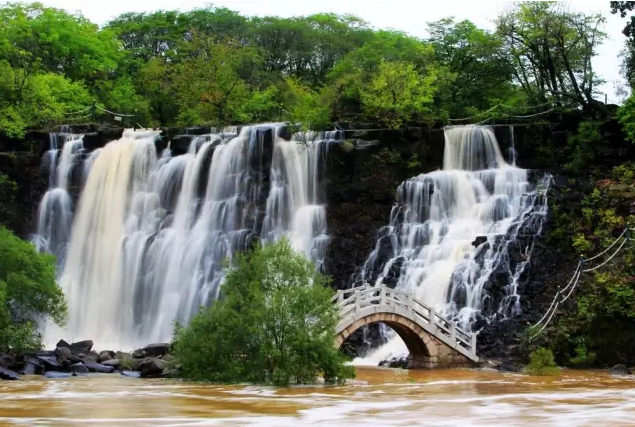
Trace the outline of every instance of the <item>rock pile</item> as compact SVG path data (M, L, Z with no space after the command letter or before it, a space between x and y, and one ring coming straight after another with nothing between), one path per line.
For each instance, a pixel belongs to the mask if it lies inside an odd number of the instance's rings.
M81 376L93 373L102 374L120 374L127 377L138 378L150 378L173 377L178 375L178 365L173 366L174 357L169 354L169 343L155 343L129 353L106 350L98 352L93 349L93 341L89 340L77 342L70 344L61 339L57 344L55 350L34 352L15 356L0 353L0 380L19 380L21 375L42 375L46 378L67 378L73 376Z

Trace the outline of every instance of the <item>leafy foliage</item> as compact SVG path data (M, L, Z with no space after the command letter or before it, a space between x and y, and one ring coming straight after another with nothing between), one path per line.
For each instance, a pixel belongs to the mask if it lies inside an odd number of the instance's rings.
M285 240L256 249L248 255L239 255L230 270L223 285L221 298L208 308L203 308L186 327L177 326L175 337L175 354L185 378L204 381L271 383L284 386L292 382L304 384L312 384L321 373L327 383L343 381L353 375L352 367L343 366L344 358L334 347L334 329L338 319L337 308L329 301L334 292L326 286L326 278L315 271L314 266L302 255L294 251Z
M539 347L529 355L530 362L526 368L526 372L532 375L553 375L557 373L558 369L555 363L553 352L549 349L543 347Z
M14 351L39 348L40 342L36 326L36 322L45 316L49 316L58 324L64 324L66 313L66 308L62 291L58 286L55 279L55 263L52 255L38 253L32 244L21 240L4 228L0 226L0 351Z

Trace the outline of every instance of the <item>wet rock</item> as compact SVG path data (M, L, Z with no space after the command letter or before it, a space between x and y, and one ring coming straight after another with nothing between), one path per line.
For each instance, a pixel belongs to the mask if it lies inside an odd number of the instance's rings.
M62 365L58 362L56 357L50 356L38 356L37 358L42 364L46 369L54 370L60 370L62 369Z
M477 236L473 242L471 244L475 247L477 247L486 242L487 242L487 236Z
M151 357L146 357L141 363L139 368L142 377L154 377L161 376L165 367L165 363L160 359L155 358Z
M380 362L378 366L382 367L397 368L407 369L408 365L408 358L404 356L405 357L394 357L389 360L385 360Z
M120 373L122 374L120 375L131 378L139 378L141 377L141 373L140 372L130 371L124 371Z
M72 376L71 373L55 371L46 371L44 375L45 378L54 379L58 379L69 378Z
M18 380L21 378L18 374L11 370L3 368L0 367L0 379L5 380Z
M166 362L174 361L175 357L169 354L165 354L167 355L162 356L161 359Z
M60 340L56 345L56 348L66 348L71 349L71 344L70 344L64 340Z
M144 350L142 349L137 349L132 352L132 357L135 358L145 358L146 356L146 354Z
M116 367L120 365L120 360L118 359L110 359L103 362L101 363L106 366L111 366Z
M611 374L616 375L631 375L631 372L629 368L623 364L617 364L610 369Z
M72 373L79 374L87 374L89 373L89 369L84 364L80 362L81 363L77 363L70 366L70 370Z
M140 370L141 365L144 361L144 359L136 358L135 357L132 361L132 369L136 371Z
M155 357L162 356L168 353L169 349L169 344L165 343L156 343L154 344L150 344L143 348L144 353L146 356Z
M13 367L15 364L15 358L7 354L0 354L0 367L9 368Z
M91 351L93 346L93 341L91 340L86 340L74 343L71 344L71 348L73 351L86 353Z
M71 349L68 347L57 347L55 351L56 356L61 357L68 359L72 356Z
M33 375L37 374L41 372L41 368L38 366L32 363L27 363L21 371L22 375Z
M109 352L105 351L100 353L97 360L99 363L103 363L104 362L112 359L112 357Z
M115 368L111 366L107 366L96 362L88 358L83 358L82 363L87 367L90 372L107 373L113 373Z
M57 359L58 362L61 366L66 367L70 365L71 364L69 361L69 360L62 356L58 356Z

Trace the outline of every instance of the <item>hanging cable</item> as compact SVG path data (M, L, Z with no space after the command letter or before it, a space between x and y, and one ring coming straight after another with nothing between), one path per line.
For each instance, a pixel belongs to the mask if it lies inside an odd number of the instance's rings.
M606 260L602 263L594 267L584 270L582 271L585 272L590 272L595 270L603 266L613 259L626 243L628 239L624 239L622 243L614 253Z
M71 115L80 114L84 112L88 111L93 107L91 106L88 107L82 110L71 112L67 112L63 114L67 115Z
M97 106L95 107L105 112L116 116L127 117L135 117L135 115L133 113L132 115L128 114L122 114L114 112L111 111L106 109L99 106Z
M562 299L561 303L563 303L572 295L573 291L576 287L579 280L580 276L582 273L582 271L578 271L577 274L575 281L568 294Z
M495 110L496 109L500 106L498 105L496 105L488 110L484 111L472 116L464 118L452 119L447 119L450 121L460 121L469 120L478 117L483 116L483 115Z
M526 110L534 109L537 108L549 105L553 105L555 103L552 101L548 101L550 102L545 102L545 103L532 106L519 106L521 107L515 106L510 106L503 104L499 104L501 107L509 109Z
M623 231L615 240L612 244L603 251L600 253L590 258L586 259L587 262L595 259L600 257L609 251L628 231L628 227L626 227Z
M516 118L529 118L537 116L546 114L551 112L554 111L554 108L551 108L551 109L541 112L529 115L509 115L511 114L503 113L501 111L501 114L507 117Z

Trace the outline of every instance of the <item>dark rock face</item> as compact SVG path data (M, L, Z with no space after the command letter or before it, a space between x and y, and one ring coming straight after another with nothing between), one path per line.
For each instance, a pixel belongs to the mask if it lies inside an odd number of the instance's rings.
M97 363L88 358L83 358L82 363L87 367L90 372L106 373L110 373L114 372L114 367L110 366L102 365L104 364Z
M41 368L31 363L27 363L21 371L22 375L33 375L37 374L41 372Z
M104 363L104 362L112 359L112 357L110 353L106 351L99 353L98 360L96 360L100 363Z
M101 363L106 366L118 367L120 364L120 363L119 359L110 359L103 362Z
M72 357L71 349L67 347L58 347L57 349L56 347L55 354L59 357L63 357L67 359L68 359L71 357Z
M610 373L614 375L631 375L631 372L629 368L623 364L617 364L610 369Z
M142 377L151 377L158 376L162 375L165 365L165 363L160 359L150 357L146 357L142 362L139 367Z
M8 369L2 368L0 366L0 379L5 380L20 380L20 376L16 373Z
M82 341L75 343L71 344L71 349L75 352L82 352L86 353L90 352L93 346L93 341L91 340L84 340L86 341Z
M143 348L144 355L154 357L162 356L168 353L169 349L169 344L165 343L157 343L151 344Z
M408 367L408 358L406 357L401 357L397 358L393 358L389 360L380 361L379 366L382 367L396 368L407 369Z
M8 368L12 367L15 363L15 358L9 355L5 354L0 354L0 367Z
M82 362L71 365L70 366L70 371L74 373L87 374L89 373L89 370Z
M55 357L51 356L38 356L37 358L43 365L47 370L61 370L62 366Z

